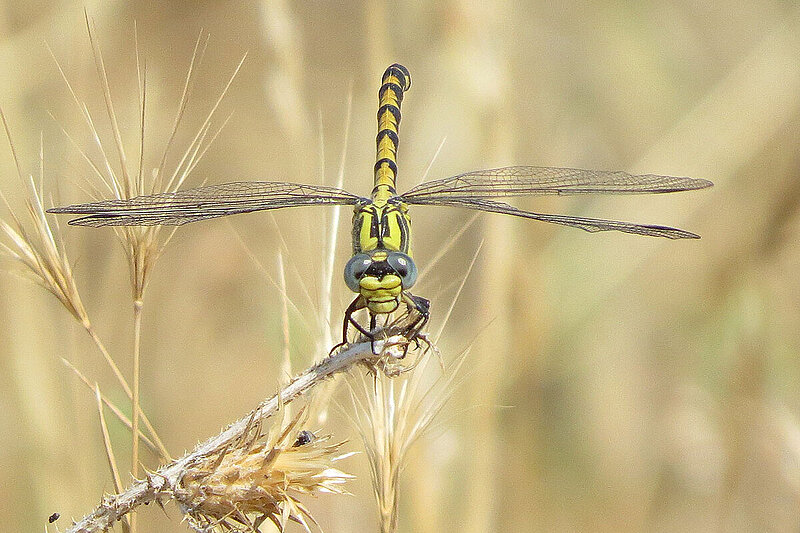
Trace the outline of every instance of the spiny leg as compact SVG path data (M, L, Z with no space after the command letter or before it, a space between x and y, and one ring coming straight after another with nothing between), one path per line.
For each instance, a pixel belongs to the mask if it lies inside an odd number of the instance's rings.
M329 352L329 356L333 354L337 349L348 344L347 334L348 334L349 325L351 324L360 332L369 338L372 338L371 334L364 329L352 316L356 312L367 307L361 296L357 296L351 303L345 311L345 317L343 321L343 332L342 341L334 346Z
M352 315L359 310L366 308L366 302L360 294L351 303L345 312L345 319L343 323L343 343L346 344L348 342L347 335L349 327L351 324L366 337L374 340L371 332L366 330L354 319ZM374 316L370 312L371 320L371 326L374 330Z
M408 341L414 341L418 349L419 347L419 336L421 331L427 323L430 317L430 301L424 297L416 296L406 292L402 298L407 307L410 314L415 313L416 315L410 324L406 328L404 334ZM404 357L408 349L408 346L405 347Z
M423 297L417 296L404 292L401 298L407 309L407 315L412 318L409 324L403 328L403 334L408 341L414 341L417 347L420 348L419 339L420 333L430 318L430 301ZM377 327L377 315L369 311L370 321L370 330L366 329L352 316L357 312L367 307L365 299L359 294L351 303L346 310L343 325L342 343L335 347L347 344L348 340L347 335L351 324L363 335L370 340L373 353L375 352L375 331ZM402 357L406 355L408 348L407 344Z
M371 346L371 350L376 356L378 352L375 351L375 333L377 326L377 316L370 311L369 310L370 320L370 332L367 336L370 338ZM384 335L385 338L385 332Z
M375 348L375 337L374 332L377 326L377 316L369 311L370 321L370 331L365 329L353 318L353 314L367 307L366 302L362 296L357 296L351 303L345 312L345 318L343 322L343 331L342 342L332 348L330 354L331 354L338 348L348 343L348 331L351 324L363 335L370 340L371 347L371 351L377 355Z

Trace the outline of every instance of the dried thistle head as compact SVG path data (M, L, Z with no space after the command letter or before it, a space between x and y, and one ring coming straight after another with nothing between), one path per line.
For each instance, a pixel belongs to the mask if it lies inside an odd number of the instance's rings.
M24 224L11 208L4 196L0 196L10 212L12 223L0 220L0 229L8 238L9 244L0 243L0 248L10 257L25 267L26 272L40 285L56 297L75 319L88 328L90 324L88 316L80 297L68 258L57 225L51 226L44 212L41 190L36 188L32 176L23 177L8 125L1 109L0 114L20 180L26 189L26 206L31 224ZM40 179L43 172L43 149L40 145Z
M329 436L315 437L313 433L299 429L306 417L301 413L288 423L277 424L268 435L262 435L259 427L252 428L248 437L218 454L207 457L188 468L174 494L193 528L199 531L252 531L269 518L281 532L289 521L298 522L308 531L315 522L309 511L298 499L298 495L326 493L346 494L342 484L353 477L334 467L334 463L353 454L342 452L343 442L329 444Z

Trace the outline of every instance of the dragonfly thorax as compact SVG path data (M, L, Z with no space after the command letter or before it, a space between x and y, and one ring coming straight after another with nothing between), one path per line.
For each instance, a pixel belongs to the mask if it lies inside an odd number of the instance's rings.
M381 204L376 203L369 199L365 199L355 206L353 220L353 231L352 238L354 255L375 250L384 250L401 252L411 257L410 227L411 223L406 203L393 199Z

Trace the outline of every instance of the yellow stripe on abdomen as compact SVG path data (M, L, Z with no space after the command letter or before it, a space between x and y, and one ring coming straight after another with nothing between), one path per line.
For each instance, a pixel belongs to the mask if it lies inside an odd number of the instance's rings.
M403 93L411 87L411 78L409 72L403 65L394 64L387 68L382 77L382 84L379 91L378 134L376 139L377 151L377 160L375 165L374 188L372 192L372 199L378 207L384 205L389 198L396 194L395 186L397 171L396 157L398 144L399 125L401 118L400 109L403 97Z

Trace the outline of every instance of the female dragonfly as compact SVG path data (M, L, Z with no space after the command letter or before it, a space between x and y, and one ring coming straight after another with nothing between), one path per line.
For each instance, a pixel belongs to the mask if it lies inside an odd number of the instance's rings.
M589 232L614 231L672 239L699 238L696 234L675 228L572 216L545 214L522 210L497 200L502 197L547 195L665 193L706 188L713 184L707 180L655 175L633 175L620 171L604 171L525 166L518 166L475 171L423 183L402 194L396 192L398 134L401 117L400 109L404 93L412 86L409 72L403 65L393 64L384 71L379 91L377 161L374 167L374 186L370 197L362 197L334 187L278 182L236 182L165 193L54 208L50 212L83 215L69 224L96 227L108 226L177 225L234 214L289 207L326 204L354 206L352 239L353 253L344 270L345 283L357 295L346 311L343 330L345 343L350 323L366 337L374 340L377 316L384 316L385 320L403 305L412 318L405 331L409 341L417 336L429 317L429 301L409 292L417 277L417 269L412 259L409 205L451 206L504 214L579 228ZM361 326L352 315L363 308L370 316L370 329Z

